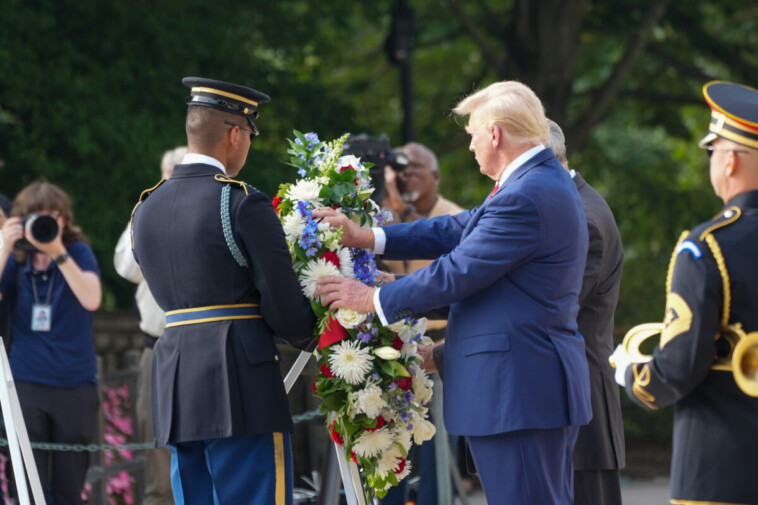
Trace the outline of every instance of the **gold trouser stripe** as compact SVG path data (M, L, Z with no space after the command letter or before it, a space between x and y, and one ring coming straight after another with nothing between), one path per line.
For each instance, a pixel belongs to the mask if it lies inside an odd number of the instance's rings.
M276 473L276 489L275 491L276 505L285 505L286 496L285 489L286 482L285 463L285 458L282 433L273 433Z
M670 499L670 503L676 505L749 505L747 504L742 504L730 502L722 502L704 501L684 500L680 500Z

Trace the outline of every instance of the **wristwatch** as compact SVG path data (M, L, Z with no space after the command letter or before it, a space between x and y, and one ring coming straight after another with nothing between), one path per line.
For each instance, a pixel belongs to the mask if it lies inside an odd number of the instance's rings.
M66 252L62 254L58 256L57 256L53 259L56 265L60 265L61 264L70 258L70 253Z
M407 203L407 207L406 208L400 215L401 222L402 221L404 221L411 213L415 213L416 211L415 207L412 203Z

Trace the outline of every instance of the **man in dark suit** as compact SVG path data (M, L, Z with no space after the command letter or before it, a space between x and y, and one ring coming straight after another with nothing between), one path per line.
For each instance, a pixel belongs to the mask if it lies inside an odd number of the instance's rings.
M710 158L710 178L715 193L724 203L722 210L713 218L682 234L672 256L666 283L666 308L659 341L652 357L644 361L637 350L620 344L612 357L616 365L616 380L625 388L630 399L644 409L652 410L675 404L670 489L671 504L758 504L755 463L758 452L758 324L758 263L754 252L758 249L758 90L730 82L714 81L704 85L703 93L712 110L708 134L699 142ZM633 336L643 327L630 330Z
M154 346L153 379L153 419L157 447L168 445L172 453L172 486L177 504L267 505L291 503L293 482L290 435L293 425L279 367L280 358L274 335L304 350L312 344L315 319L293 272L284 234L269 198L249 185L230 179L240 171L257 130L254 123L259 104L270 101L268 96L250 88L203 78L185 78L182 83L191 88L186 124L189 151L169 179L143 194L132 215L133 251L156 302L166 313L166 330Z
M580 310L577 318L579 333L584 337L587 360L589 365L593 419L589 424L580 428L573 454L574 468L574 505L621 505L619 470L625 463L624 433L620 405L619 391L614 379L614 371L608 360L614 349L613 335L614 319L623 267L623 248L612 211L601 195L584 180L580 174L569 168L563 132L554 121L548 120L551 135L548 144L563 167L569 172L577 187L586 217L589 236L589 246L581 291L579 297Z
M325 278L318 293L332 307L345 307L361 312L377 311L384 324L441 307L450 306L445 356L444 421L450 433L467 436L488 503L573 504L572 450L579 427L591 419L589 377L583 340L577 332L578 301L587 251L587 228L578 192L568 174L544 145L549 136L543 106L529 87L515 81L495 83L463 100L453 111L469 118L470 147L483 174L497 182L494 192L480 207L461 213L370 230L363 229L329 208L313 214L344 228L343 244L354 247L369 247L391 259L436 259L432 264L377 290L344 278Z

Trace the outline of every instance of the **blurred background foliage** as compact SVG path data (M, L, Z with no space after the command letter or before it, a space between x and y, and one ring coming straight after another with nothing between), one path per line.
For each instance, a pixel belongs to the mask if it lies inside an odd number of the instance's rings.
M618 335L634 324L663 318L665 271L678 233L714 215L722 205L710 189L707 160L695 143L707 128L709 113L702 99L701 86L713 78L753 84L758 67L758 8L741 0L620 0L613 2L549 0L494 0L462 1L382 0L371 2L284 0L151 2L147 0L0 0L0 191L11 198L25 185L42 177L62 186L72 196L77 220L91 240L103 271L106 310L132 306L133 286L120 279L112 268L112 251L141 190L158 182L160 157L165 150L184 143L185 89L180 78L193 74L249 85L272 95L272 102L262 107L259 125L262 131L239 177L272 195L280 182L294 180L296 171L286 165L286 139L294 128L330 139L346 132L388 133L395 146L403 143L403 107L399 66L391 63L385 48L394 9L401 4L414 8L413 50L411 54L413 138L438 152L442 174L441 193L468 208L480 203L492 187L489 180L480 176L461 124L448 113L465 94L499 80L517 79L531 86L543 100L548 114L566 131L570 163L606 197L615 214L627 254L617 317ZM628 418L630 433L645 433L651 420Z

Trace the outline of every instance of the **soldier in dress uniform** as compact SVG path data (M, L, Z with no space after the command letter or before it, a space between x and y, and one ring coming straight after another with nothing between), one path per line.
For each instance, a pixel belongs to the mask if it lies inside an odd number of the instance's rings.
M634 362L631 350L621 345L614 353L617 382L626 388L629 397L642 407L651 410L675 404L671 480L671 504L758 504L755 461L758 456L758 403L754 365L752 372L746 370L758 352L758 335L745 336L758 330L758 264L755 251L758 247L758 91L738 84L716 81L704 85L703 92L712 112L709 132L700 143L710 157L710 178L715 192L725 203L723 210L712 219L683 234L674 252L668 274L666 312L659 343L650 362ZM743 362L739 357L740 353L748 357Z
M276 336L301 349L313 348L315 319L293 271L284 234L268 196L244 183L233 180L244 164L251 144L258 131L253 121L257 117L259 104L270 101L268 96L251 88L214 80L188 77L182 82L191 89L186 122L188 153L174 169L171 178L144 192L134 210L132 223L133 251L158 305L166 312L166 329L154 347L153 380L153 418L157 447L168 445L172 453L172 487L177 504L283 505L292 503L293 478L290 436L293 424L280 369L280 355L274 341Z

